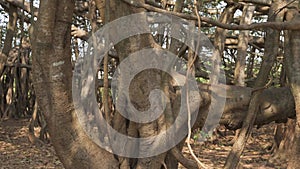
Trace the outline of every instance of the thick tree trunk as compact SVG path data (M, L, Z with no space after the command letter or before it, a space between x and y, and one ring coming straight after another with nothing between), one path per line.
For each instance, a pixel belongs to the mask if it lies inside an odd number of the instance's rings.
M81 128L76 117L72 100L72 94L70 89L72 88L72 74L70 42L70 35L72 17L74 5L73 1L69 0L53 0L49 1L40 1L39 16L34 32L35 38L33 42L33 77L35 90L40 107L45 116L49 129L51 140L59 158L62 162L65 168L118 168L118 164L113 155L100 148L93 142L89 138Z
M206 119L207 113L209 110L209 106L211 103L211 94L212 94L218 97L223 97L226 101L222 116L219 123L229 129L234 130L241 128L246 116L248 111L249 105L252 95L257 89L252 88L248 87L244 87L229 85L225 85L219 84L217 87L219 90L226 91L226 95L220 95L220 93L212 93L211 85L203 84L198 84L200 94L202 99L203 99L199 108L199 115L194 128L202 128L203 125ZM262 93L258 101L257 108L257 115L254 124L260 127L266 124L273 122L280 123L284 123L290 118L295 119L296 115L295 110L295 104L293 96L289 87L284 87L276 88L273 87L265 89L260 89ZM172 106L176 110L178 110L180 103L179 94L172 97ZM184 79L184 75L179 75L178 73L177 78ZM194 108L198 106L192 105L190 106ZM197 110L193 109L190 111L194 112Z
M130 87L129 93L131 100L126 101L134 104L137 110L147 110L149 105L148 97L150 92L155 89L160 88L161 90L164 75L158 71L148 70L143 72L134 78L131 86ZM164 122L166 119L162 115L158 120L144 124L140 124L130 121L127 129L125 124L129 122L121 116L117 116L118 118L113 119L114 128L119 129L119 132L130 135L129 131L135 131L135 133L139 134L134 136L147 137L156 136L160 131L164 130ZM142 49L149 48L155 48L156 44L154 40L150 34L144 34L142 35L136 35L122 41L118 44L115 47L119 55L120 63L129 55ZM141 12L146 10L133 7L121 1L111 1L110 6L110 19L113 20L124 16ZM145 158L141 158L137 159L136 164L132 167L139 169L152 169L161 168L164 163L165 159L167 153L163 153L153 157ZM130 166L128 159L119 158L120 163L124 166ZM121 77L120 82L120 86L128 80ZM131 59L132 67L140 62ZM130 25L136 25L134 20L127 24ZM147 24L143 25L138 25L140 27L145 27L147 30ZM122 96L124 91L119 91L118 95ZM148 144L154 146L152 141ZM144 3L142 0L139 2Z
M288 168L292 169L297 168L299 167L300 151L300 47L299 49L300 41L300 32L298 31L288 31L288 37L286 43L288 45L286 49L286 61L287 75L293 96L295 101L296 119L295 130L294 139L292 143L292 149L288 165ZM300 20L300 16L298 12L295 11L294 14L293 20Z
M280 88L272 88L266 89L262 91L261 96L258 101L257 110L257 115L253 125L261 126L275 121L279 123L286 122L288 118L295 118L295 106L293 96L289 88L285 87ZM219 85L220 90L226 90L226 102L223 113L219 123L229 129L235 130L241 128L247 114L248 109L252 94L255 89L246 87L233 86L225 85ZM199 115L206 114L202 112L208 111L207 105L211 103L210 97L207 93L207 91L210 91L209 86L201 84L199 87L200 93L203 98L203 102L207 104L203 104L200 106ZM203 125L203 120L200 119L204 117L200 116L195 127L201 128L201 125ZM225 97L218 95L216 92L217 97Z
M282 124L278 124L275 129L274 136L274 141L272 149L273 149L273 154L272 158L269 159L269 162L272 163L277 160L282 161L286 161L291 158L292 154L289 152L293 152L292 147L294 141L295 131L295 119L288 119L287 123Z

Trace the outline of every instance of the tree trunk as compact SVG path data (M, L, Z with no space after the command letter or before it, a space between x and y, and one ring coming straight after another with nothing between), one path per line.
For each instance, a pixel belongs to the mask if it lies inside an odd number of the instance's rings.
M287 37L285 41L287 45L285 58L286 62L287 75L293 96L295 101L296 119L295 130L294 139L292 143L292 151L290 152L290 156L288 164L288 168L292 169L297 168L299 168L300 150L300 51L299 47L300 43L300 32L298 31L288 31ZM292 17L292 21L300 21L300 16L297 10L292 10L287 13ZM297 4L294 5L297 7Z
M74 7L74 1L68 0L55 0L51 1L40 1L39 16L34 30L35 38L33 42L33 77L35 90L40 107L45 116L49 129L51 140L59 158L62 162L65 168L118 168L118 163L112 154L100 148L92 141L88 137L78 123L77 117L75 113L72 101L72 94L70 89L72 88L72 73L70 41L70 36L72 16Z
M225 29L221 28L216 28L215 38L214 39L214 43L215 49L212 56L212 71L210 79L211 84L217 84L219 81L220 74L221 58L222 58L225 45L226 34L227 32ZM228 4L222 13L219 20L220 20L221 23L231 23L235 12L237 9L238 5L234 4Z
M282 124L278 124L276 127L274 135L274 141L272 149L273 149L273 154L271 158L269 160L270 163L274 163L274 161L278 160L281 162L286 161L291 158L292 154L289 152L293 152L292 147L294 141L295 131L295 119L288 119L287 123Z
M6 61L9 54L10 49L11 51L13 38L15 35L17 20L17 7L11 4L10 3L9 14L9 21L7 27L7 33L5 38L4 45L2 52L2 54L0 51L0 77L1 77L3 72Z
M238 43L237 56L235 70L234 77L235 75L235 84L239 86L245 86L245 69L247 53L249 38L249 32L248 30L246 31L240 31L240 33L238 39ZM252 18L255 10L255 6L251 3L244 6L243 11L242 17L240 22L241 26L243 24L251 24Z
M133 103L137 110L145 110L149 107L149 103L148 98L151 91L155 89L159 89L163 90L165 84L161 84L165 80L164 77L165 76L162 72L153 70L145 70L135 77L130 88L129 93L131 100L125 102ZM140 137L147 137L156 136L160 131L164 130L164 121L166 120L164 116L161 117L157 120L145 124L141 123L129 122L129 128L125 128L127 121L118 115L119 119L113 119L114 128L121 129L118 131L122 133L131 134L126 132L129 131L135 130ZM122 62L128 55L138 51L145 48L155 48L156 44L154 40L150 34L145 34L141 35L136 35L122 41L115 46L119 55L120 62ZM110 6L110 19L113 20L124 16L141 12L146 10L133 7L123 2L117 1L111 1ZM154 169L161 168L165 163L165 158L167 153L163 153L153 157L145 158L141 158L137 159L136 164L132 167L139 169ZM128 164L129 160L120 158L118 159L125 162L124 166L128 166L133 164ZM121 76L120 86L128 80L122 77ZM139 62L131 59L131 65L139 64ZM136 25L135 21L131 21L130 25ZM119 96L123 95L124 90L118 93ZM147 24L138 26L146 28ZM144 3L144 1L140 0L139 3ZM149 144L154 146L152 142L149 142ZM171 81L167 82L168 85Z

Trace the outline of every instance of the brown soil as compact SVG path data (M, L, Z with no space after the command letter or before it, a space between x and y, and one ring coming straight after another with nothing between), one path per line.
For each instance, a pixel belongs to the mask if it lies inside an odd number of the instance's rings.
M280 161L275 161L274 163L270 163L269 160L272 156L271 150L273 141L273 136L275 124L266 125L259 129L253 129L252 137L248 141L242 156L241 155L241 160L240 164L238 168L249 169L272 169L274 168L279 169L283 169L287 167L287 163ZM231 150L232 144L229 144L234 136L234 132L230 131L226 133L223 127L223 133L227 135L224 137L219 137L215 141L199 142L194 142L192 146L194 152L201 162L205 164L210 168L218 168L222 169L226 161L227 156ZM183 150L185 156L188 158L192 159L192 158L188 149L186 145Z
M20 120L6 120L0 121L0 169L19 169L42 168L63 168L62 165L56 156L53 147L49 144L38 144L34 145L29 141L28 136L27 127L29 119L22 119Z
M28 119L22 119L18 120L4 120L0 121L0 169L37 168L63 168L62 164L59 161L51 144L32 144L28 138L27 129ZM271 156L270 147L272 144L272 139L274 124L270 125L267 125L259 129L254 129L252 139L250 139L242 156L241 164L240 168L255 168L259 169L286 168L286 162L278 162L275 164L271 164L267 161ZM226 160L226 158L232 146L228 144L233 137L233 132L227 132L226 137L220 137L216 140L209 142L202 143L198 142L194 142L192 145L194 152L199 158L201 162L205 163L210 168L222 168ZM187 158L191 158L190 154L186 146L182 149L184 154Z

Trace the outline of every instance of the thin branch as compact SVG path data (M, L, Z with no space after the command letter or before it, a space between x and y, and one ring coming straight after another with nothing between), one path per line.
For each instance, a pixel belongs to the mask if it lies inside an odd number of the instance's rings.
M207 17L201 17L201 22L205 22L212 25L212 26L216 26L224 29L235 30L253 30L269 28L277 30L300 30L300 21L277 22L271 22L257 23L240 25L228 24L224 24ZM131 0L121 0L126 3L138 8L143 8L147 10L162 13L176 16L189 20L193 20L197 21L197 16L196 16L192 14L187 14L176 12L169 11L146 4Z
M252 3L255 4L263 6L271 6L272 2L272 0L241 0L240 2Z
M274 17L284 9L288 7L290 5L296 1L297 0L293 0L289 2L284 1L283 4L280 4L281 7L274 12L270 17L271 18L273 18Z
M24 2L23 4L23 0L0 0L2 2L6 2L14 5L21 9L22 9L29 13L32 13L33 12L36 16L37 14L38 9L36 8L34 8L34 11L30 11L32 10L30 6L30 3L28 2Z
M6 63L5 66L8 67L15 67L22 68L26 68L30 70L32 67L33 66L25 64L17 63L14 64L10 63Z
M186 84L187 88L186 91L187 93L186 98L187 102L188 120L188 128L187 145L189 150L192 156L196 161L199 168L201 167L205 169L207 168L196 156L193 151L190 144L191 134L192 130L191 132L191 111L189 105L189 96L188 81L189 77L188 79L189 74L192 72L192 66L196 60L198 51L199 49L200 44L199 41L200 36L198 36L198 40L197 41L195 55L190 58L189 59L189 60L192 59L188 66L186 77ZM194 1L194 6L195 12L197 16L198 24L199 28L198 26L199 35L201 32L201 19L198 13L197 5L197 1L195 0Z

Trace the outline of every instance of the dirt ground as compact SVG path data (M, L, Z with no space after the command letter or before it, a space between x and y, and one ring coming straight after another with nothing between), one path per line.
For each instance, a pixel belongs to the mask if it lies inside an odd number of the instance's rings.
M241 155L241 160L240 164L238 168L249 169L284 169L288 166L286 161L271 160L275 162L271 163L268 160L272 158L272 154L271 150L273 141L273 136L275 124L266 125L259 129L254 128L253 130L252 137L248 141L242 156ZM234 137L234 131L227 131L227 133L221 132L226 134L225 138L219 136L216 140L212 141L208 141L203 143L195 142L192 146L195 154L199 159L200 161L208 166L208 168L218 168L222 169L226 161L227 156L232 148L232 144L229 143ZM188 149L186 145L183 150L185 156L192 159L192 158ZM226 129L220 127L221 131Z
M34 145L29 141L27 131L27 126L29 122L29 119L23 119L19 120L6 120L0 121L0 169L16 169L47 168L64 168L56 156L53 147L49 144L43 144L42 146L38 145Z
M22 168L26 169L35 168L63 168L62 164L59 161L51 144L35 145L31 144L27 136L27 129L28 119L23 119L19 120L0 120L0 169L17 169ZM246 147L246 148L242 156L241 164L241 168L258 168L256 169L286 168L286 162L278 162L275 164L268 163L268 159L271 157L271 153L269 149L272 143L272 136L274 124L270 125L267 125L259 129L254 129L253 135ZM221 137L211 142L207 142L203 143L195 142L192 145L195 154L199 157L200 161L204 163L211 168L222 168L226 160L226 158L231 148L230 141L233 137L233 132L226 132L226 137ZM186 146L185 146L183 150L185 157L191 158L190 154Z

